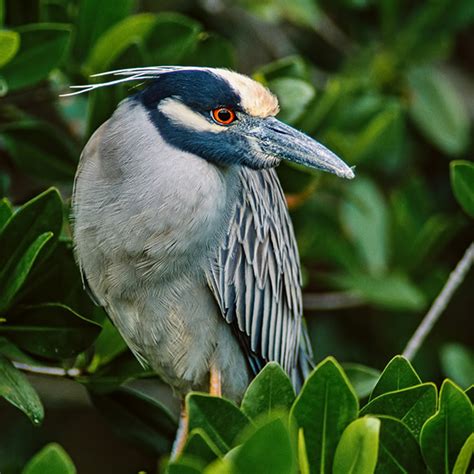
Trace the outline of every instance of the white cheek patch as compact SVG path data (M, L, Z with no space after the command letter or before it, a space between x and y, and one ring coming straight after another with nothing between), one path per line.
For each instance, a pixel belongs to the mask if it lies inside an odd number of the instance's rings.
M185 127L196 131L205 132L213 132L218 133L224 131L225 127L214 124L205 119L200 113L195 112L187 106L178 100L173 98L166 98L159 103L158 110L166 116L170 121L179 126Z

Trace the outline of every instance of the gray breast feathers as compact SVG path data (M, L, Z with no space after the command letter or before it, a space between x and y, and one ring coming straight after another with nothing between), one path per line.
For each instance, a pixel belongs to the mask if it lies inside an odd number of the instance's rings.
M232 324L248 357L251 368L256 372L268 361L276 361L289 373L294 368L299 349L302 309L301 280L298 251L284 195L274 169L257 171L241 168L241 192L227 234L207 275L209 285L227 322Z

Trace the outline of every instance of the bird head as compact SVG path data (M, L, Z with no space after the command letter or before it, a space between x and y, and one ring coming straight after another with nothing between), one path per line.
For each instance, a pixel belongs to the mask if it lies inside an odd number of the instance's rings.
M189 67L166 67L127 69L105 73L124 77L110 82L86 86L78 92L128 81L147 81L145 88L127 100L135 100L145 108L150 119L163 139L176 148L192 153L219 166L242 165L256 170L274 167L284 160L335 174L348 179L355 177L352 169L327 148L312 138L280 121L275 117L279 110L277 98L263 85L246 76L224 69Z

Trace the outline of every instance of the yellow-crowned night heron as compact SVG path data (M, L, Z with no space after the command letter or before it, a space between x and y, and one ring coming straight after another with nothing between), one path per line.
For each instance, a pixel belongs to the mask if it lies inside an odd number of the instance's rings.
M151 367L181 395L191 390L208 390L211 375L211 391L236 400L240 399L251 378L269 361L278 361L298 386L309 361L302 324L301 280L297 247L284 196L274 169L282 159L352 178L353 171L334 154L313 139L277 120L278 101L265 87L245 76L223 69L184 67L151 67L110 72L119 78L106 83L84 86L79 92L129 81L147 82L145 88L121 102L111 118L96 131L84 149L76 177L73 203L76 255L86 284L96 302L103 306L137 358Z

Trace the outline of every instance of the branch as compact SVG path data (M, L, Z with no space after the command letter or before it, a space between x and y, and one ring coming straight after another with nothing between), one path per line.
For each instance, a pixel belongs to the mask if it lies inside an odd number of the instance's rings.
M16 361L12 361L12 364L18 369L28 373L44 375L52 376L67 377L75 377L80 376L82 372L79 368L65 369L57 367L40 366L36 366Z
M473 263L474 259L474 241L468 248L454 270L450 275L445 285L419 326L408 343L402 355L411 361L417 352L448 304L457 288L460 286Z
M303 306L305 310L337 310L361 306L365 304L365 300L356 294L351 292L328 292L326 293L309 293L303 294Z

